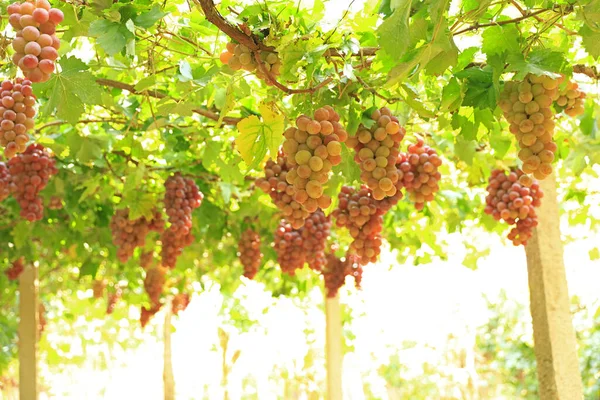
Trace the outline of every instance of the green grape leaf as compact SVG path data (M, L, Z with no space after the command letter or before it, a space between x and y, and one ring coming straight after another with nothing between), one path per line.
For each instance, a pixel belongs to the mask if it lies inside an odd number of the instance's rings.
M95 279L99 266L98 262L94 262L91 257L88 257L83 263L80 268L79 271L79 277L80 279L86 276L91 276L93 280L94 279Z
M42 112L47 115L51 115L56 109L56 116L72 124L76 123L83 112L85 104L93 105L102 103L102 91L96 82L94 76L88 71L89 67L80 60L74 57L62 58L59 63L61 71L54 74L47 82L43 83L37 84L37 89L48 97L48 101L42 106Z
M465 140L462 136L458 136L455 141L455 153L459 159L463 161L468 165L473 165L473 159L475 155L476 151L476 142L472 140Z
M134 188L129 190L124 191L121 203L119 203L119 208L123 209L125 208L129 208L129 219L134 220L143 216L150 220L153 216L153 212L155 207L155 200L152 194L146 193L138 188Z
M133 22L134 22L136 26L142 27L147 29L153 26L157 21L161 19L169 13L161 12L159 5L155 5L152 9L133 18Z
M508 70L516 73L514 79L519 80L523 79L527 74L542 75L557 78L564 69L567 64L564 54L550 49L537 49L528 54L527 59L520 53L515 53L511 54L506 58L509 65Z
M284 117L273 112L268 106L263 104L259 108L262 117L262 121L258 117L253 115L245 118L236 125L240 133L235 142L237 149L248 166L253 169L258 167L268 153L274 159L277 155L279 146L282 140L282 136L284 129Z
M454 111L460 107L464 95L462 89L462 88L457 79L453 77L449 81L444 87L442 91L442 96L439 108L440 108L440 111Z
M496 106L496 92L493 85L493 74L489 67L483 69L476 67L466 69L455 74L456 77L464 80L465 92L463 102L463 106L471 106L477 108L487 108L494 109Z
M503 26L493 26L486 28L482 35L483 42L482 45L482 52L488 55L501 54L506 52L511 53L520 52L520 48L519 39L520 35L515 25L507 25Z
M89 29L89 35L97 38L97 42L109 56L113 56L123 50L129 41L134 39L134 35L126 25L118 22L114 22L102 19L91 22Z
M600 30L592 30L588 25L584 25L579 31L582 39L582 43L585 49L589 55L595 58L600 57Z
M406 49L410 40L409 23L409 19L412 0L399 0L395 6L392 14L384 20L377 30L380 45L383 50L391 56L398 58L402 56Z
M27 221L22 220L17 223L12 230L12 235L14 244L17 249L22 249L31 239L31 234L32 224Z

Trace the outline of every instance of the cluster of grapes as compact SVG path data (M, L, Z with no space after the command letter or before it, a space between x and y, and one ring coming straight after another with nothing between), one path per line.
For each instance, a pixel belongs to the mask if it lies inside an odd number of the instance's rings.
M297 128L289 128L284 132L285 140L283 144L283 149L292 168L286 173L286 180L294 189L294 200L301 204L304 209L310 213L315 212L318 208L327 209L331 203L331 198L323 193L323 185L327 183L331 169L341 162L342 142L346 141L348 137L347 133L339 122L340 117L329 105L316 110L312 119L304 115L297 118L296 123Z
M331 224L330 217L325 215L323 211L320 209L310 215L305 222L305 224L300 230L303 242L303 246L306 256L306 261L311 269L317 271L321 271L326 261L325 256L325 252L327 241L330 235Z
M48 206L49 209L54 210L58 210L62 209L64 205L62 200L60 197L56 196L52 196L50 199Z
M12 194L20 205L21 211L20 215L30 221L40 220L43 216L43 208L42 198L37 194L46 187L50 176L55 175L58 171L55 166L55 160L45 151L44 147L38 144L30 144L24 152L8 160L8 164L11 181L10 185Z
M488 194L486 198L486 202L485 213L490 215L497 221L502 220L506 222L510 225L515 225L508 235L509 240L511 240L515 246L527 244L527 240L532 236L534 227L538 224L535 208L540 206L543 194L537 181L532 182L529 188L519 183L519 178L523 175L523 171L513 171L507 174L501 170L494 170L489 179L489 183L487 187Z
M110 315L111 314L112 314L115 308L117 303L120 299L122 295L122 290L120 287L116 287L114 292L108 294L107 299L107 305L106 314Z
M349 255L342 260L331 253L326 255L326 266L323 272L324 282L327 298L334 298L337 294L340 288L344 285L346 276L351 276L355 279L355 287L360 288L362 277L362 267L357 256L353 255Z
M305 220L310 214L299 202L294 199L296 195L293 186L287 182L287 174L292 167L288 162L286 156L280 150L276 162L270 159L266 163L264 169L265 177L256 180L256 185L269 195L277 208L281 210L283 215L290 223L295 228L299 228L303 225Z
M5 163L0 162L0 202L4 200L9 196L10 192L10 175L9 170Z
M422 210L425 202L433 201L435 193L439 190L438 182L441 180L441 175L437 168L442 164L442 160L437 154L436 150L425 144L423 140L419 138L416 144L412 144L408 146L407 153L402 153L398 159L399 169L402 175L402 182L408 193L411 201L415 203L416 210Z
M173 315L178 315L179 313L180 312L185 311L191 300L191 298L189 294L185 293L178 293L173 297L172 302L172 311Z
M295 229L288 221L282 219L279 224L274 236L274 247L277 254L277 260L283 272L293 276L298 269L302 269L306 260L306 253L303 246L303 240L300 229Z
M231 69L236 70L243 69L247 71L254 71L259 78L264 80L267 84L271 84L263 70L269 71L272 76L276 77L280 74L281 62L276 52L260 51L259 55L261 60L262 67L259 67L252 51L246 45L231 43L231 42L227 44L225 51L221 53L220 58L221 62L228 65Z
M568 81L563 89L559 91L558 97L555 102L556 107L562 110L569 116L574 117L584 113L584 103L586 95L583 91L579 90L578 84L572 81Z
M399 145L405 135L405 129L400 126L397 118L393 116L388 108L384 107L373 112L371 116L371 124L370 128L362 124L358 128L357 134L353 137L348 138L347 145L355 150L355 161L361 166L361 180L371 189L376 200L381 200L387 196L393 196L397 190L396 184L399 179L396 163L399 153Z
M29 138L27 131L34 128L34 121L33 119L36 114L34 107L36 100L32 90L31 81L21 78L17 78L13 81L5 80L0 84L1 89L0 98L0 145L4 147L4 153L7 158L12 158L15 154L24 152Z
M367 186L363 185L359 191L347 186L343 186L338 196L339 201L338 206L333 212L338 227L347 227L353 239L348 252L351 255L355 255L359 257L359 264L364 265L376 261L380 253L382 241L381 233L383 224L383 216L385 212L379 207L379 202L373 198L372 192Z
M180 173L177 173L167 179L165 183L166 190L164 200L165 209L169 218L170 226L161 236L162 248L161 255L162 261L162 265L171 268L175 268L176 262L178 257L182 252L184 247L188 246L193 242L194 238L191 233L192 221L192 211L200 206L203 199L203 195L199 190L195 182L191 179L182 177Z
M62 22L64 18L62 11L51 7L50 3L46 0L29 0L22 3L14 3L8 6L9 22L17 32L12 44L16 53L13 56L13 62L23 71L26 78L33 82L46 82L55 68L54 62L57 58L60 41L56 35L56 25Z
M116 211L111 220L110 225L114 245L117 246L117 256L120 261L124 263L132 256L136 248L144 246L146 237L149 232L153 231L161 233L164 229L164 222L162 218L162 214L158 211L154 212L153 218L150 220L143 216L134 220L129 219L130 210L128 208Z
M263 255L260 249L261 242L260 235L250 227L243 232L238 244L238 256L244 268L244 276L249 279L253 279L258 271L262 261Z
M144 281L144 288L149 298L152 305L156 305L160 303L160 298L162 294L165 281L166 270L161 267L154 267L146 270L146 275Z
M554 113L551 108L554 101L559 99L559 87L560 80L545 76L539 76L528 74L522 82L507 82L500 97L499 105L510 125L510 132L514 134L517 139L521 149L518 156L523 163L522 170L527 174L531 174L538 179L544 179L553 172L552 164L558 147L553 141L553 137L555 125L554 120ZM531 178L523 176L521 183L526 184L531 183Z
M152 317L161 309L162 305L162 303L157 303L159 304L154 304L149 308L144 307L146 306L142 306L141 310L140 319L140 323L142 328L144 328Z
M106 281L102 280L94 280L93 284L92 285L93 297L96 299L102 298L104 295L104 291L106 287Z
M13 262L11 266L12 267L7 268L4 272L8 279L12 281L17 280L21 273L23 272L24 268L24 262L22 258L19 258Z
M145 251L147 252L142 252L140 255L140 266L145 270L146 270L151 266L154 259L154 252L152 251Z

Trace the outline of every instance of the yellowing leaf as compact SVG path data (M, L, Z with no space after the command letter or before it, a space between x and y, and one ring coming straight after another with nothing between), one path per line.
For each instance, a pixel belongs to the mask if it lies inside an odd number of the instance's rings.
M284 127L284 117L273 112L269 106L265 105L261 105L259 109L261 113L262 120L253 115L243 119L236 125L240 133L236 141L236 147L243 159L250 168L256 168L268 153L272 158L276 157L282 138Z

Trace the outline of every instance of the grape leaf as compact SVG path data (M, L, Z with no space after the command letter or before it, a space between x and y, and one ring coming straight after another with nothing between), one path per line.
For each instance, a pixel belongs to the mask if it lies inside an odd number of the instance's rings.
M463 161L468 165L473 165L473 159L475 155L476 142L472 140L466 140L461 136L457 136L455 143L455 153L459 159Z
M463 97L462 89L457 79L453 77L444 87L442 91L442 96L439 108L442 111L455 111L461 105Z
M155 201L153 195L145 192L136 188L124 191L121 203L119 203L119 208L123 209L125 208L129 208L129 219L134 220L143 216L150 220L153 216L153 212L155 205Z
M579 33L582 37L582 43L585 49L589 55L595 58L600 57L600 31L595 31L591 29L588 25L584 25L579 31Z
M494 109L496 106L496 92L493 86L493 73L491 72L489 66L483 69L476 67L466 69L455 74L456 77L460 79L464 79L465 93L463 101L463 106L470 106L478 108L489 108Z
M155 5L152 9L133 18L133 22L134 22L136 26L142 27L147 29L153 26L157 21L161 19L168 14L161 11L159 6Z
M89 35L97 38L97 43L105 50L107 54L111 56L116 54L123 50L128 42L134 38L133 34L126 25L118 22L114 22L102 19L91 22L89 29Z
M96 262L92 261L91 257L88 257L83 263L79 270L79 278L81 278L88 275L92 277L92 279L95 279L99 266L100 265Z
M257 116L249 116L238 123L237 127L240 133L235 142L237 148L247 165L251 168L257 168L259 164L263 161L268 152L272 158L276 157L278 152L278 148L282 140L282 136L284 128L284 117L275 113L266 105L261 105L259 108L262 118L262 122Z
M564 68L567 63L563 54L559 52L548 49L536 49L529 54L526 59L521 53L512 53L507 59L509 65L508 70L511 71L516 72L515 77L516 80L522 80L527 74L542 75L557 78Z
M399 0L396 3L392 14L384 20L377 30L380 47L393 57L401 57L406 50L410 39L409 29L408 25L412 0Z
M37 89L48 97L48 101L42 106L42 112L47 115L52 114L56 109L56 116L61 119L73 124L77 122L80 116L84 111L84 104L89 104L91 105L100 104L102 100L102 91L96 82L94 76L88 71L89 67L80 60L74 57L68 57L60 60L59 64L61 68L61 72L56 72L47 82L43 83L37 84Z
M483 32L482 37L483 38L482 49L483 53L489 55L500 54L506 52L511 53L520 51L519 39L520 35L515 25L508 25L504 26L493 26L489 27Z

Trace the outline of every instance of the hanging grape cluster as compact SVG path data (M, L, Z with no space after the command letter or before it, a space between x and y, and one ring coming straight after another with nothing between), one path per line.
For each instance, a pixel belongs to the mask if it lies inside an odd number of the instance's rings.
M359 126L356 136L348 138L347 145L355 150L355 160L361 167L361 181L371 189L376 200L381 200L387 196L393 196L397 190L396 184L399 179L396 163L399 153L399 145L405 135L405 129L399 125L398 118L392 115L388 108L384 107L378 110L372 111L370 128L362 124Z
M10 176L9 169L4 162L0 162L0 203L4 200L9 196L10 192Z
M199 190L195 182L191 179L182 177L178 172L176 174L168 178L165 183L166 190L164 200L165 209L169 218L170 226L161 237L162 246L161 255L163 267L175 268L176 263L184 248L192 244L194 238L191 233L192 223L192 211L200 206L203 199L203 195Z
M145 270L146 270L151 266L154 259L154 252L152 251L145 251L147 252L142 252L140 255L140 266Z
M513 171L507 174L504 170L494 170L490 176L487 191L485 213L490 215L497 221L503 220L510 225L515 225L508 234L508 238L512 241L515 246L522 245L526 245L528 240L533 235L533 229L538 223L535 209L541 205L542 192L537 181L532 182L529 188L525 186L518 181L523 172L521 171Z
M305 224L300 230L303 242L303 246L306 256L306 261L311 269L317 271L321 271L326 261L325 256L325 252L327 241L330 235L331 224L330 217L325 215L323 211L320 209L310 215L305 222Z
M57 196L52 196L50 199L48 206L49 209L54 210L58 210L63 209L64 204L61 198Z
M93 297L96 299L102 298L104 295L104 291L106 287L106 281L102 280L94 280L93 284L92 285Z
M15 51L12 60L23 72L26 78L33 82L46 82L55 69L55 61L58 56L58 50L60 46L60 41L56 35L56 25L62 22L64 18L62 11L51 7L50 3L46 0L29 0L22 3L14 3L8 6L9 22L17 32L12 44Z
M288 222L282 219L279 224L274 236L274 247L277 254L277 260L283 272L293 276L298 269L302 269L306 260L306 254L303 245L303 239L300 230L295 228Z
M423 140L419 138L416 144L410 144L407 149L407 153L402 153L398 159L399 169L401 171L403 187L405 187L410 199L414 203L417 210L423 210L425 202L433 201L435 193L439 192L439 187L438 183L441 179L441 175L437 168L443 164L435 149L425 144Z
M20 215L24 218L30 221L42 220L44 208L41 197L37 194L45 188L50 177L58 172L55 166L55 160L45 151L44 147L38 144L32 144L27 147L25 152L10 159L8 162L9 171L11 179L11 192L19 204L21 209Z
M294 189L294 200L301 204L304 209L310 213L314 212L319 208L325 209L331 205L331 198L323 193L323 185L327 183L332 167L338 165L341 161L342 143L346 141L348 137L347 133L339 122L340 117L329 105L316 110L312 119L304 115L297 118L296 123L297 128L289 128L284 132L285 140L283 144L283 149L292 168L286 173L286 180ZM301 224L297 223L293 226L298 229Z
M34 117L36 113L34 106L36 102L36 98L33 94L30 80L25 80L22 78L17 78L13 81L5 80L0 84L1 89L0 98L0 144L4 149L4 154L6 158L12 158L15 154L24 152L26 148L29 137L27 132L34 128Z
M302 207L302 204L294 199L295 195L294 187L287 182L287 174L292 167L288 162L286 156L280 150L276 162L270 159L266 163L264 169L265 177L256 180L256 185L262 190L269 195L278 209L282 211L283 216L288 220L293 227L299 228L303 225L304 221L310 214L306 209Z
M156 305L160 303L160 298L162 294L165 281L166 270L161 267L154 267L146 270L146 275L144 281L144 288L149 298L152 305Z
M141 307L140 320L141 327L144 328L153 316L161 309L162 305L161 303L160 303L152 305L150 308L148 308L144 306Z
M180 312L185 311L191 300L191 298L189 294L185 293L178 293L173 297L172 302L172 311L173 315L178 315L179 313Z
M24 268L24 262L22 258L18 258L18 259L14 261L11 265L11 267L7 268L4 272L8 279L12 281L17 280L21 273L23 272Z
M583 91L579 90L579 87L577 83L569 80L564 87L559 86L559 92L558 97L555 102L555 106L560 110L562 110L569 116L574 117L584 113L584 103L586 95Z
M362 267L357 256L351 255L341 259L331 253L326 255L326 266L323 271L324 283L326 291L326 296L329 298L334 298L337 294L340 288L344 285L346 276L350 276L354 278L356 287L360 288L362 277Z
M116 306L122 295L122 289L119 287L117 287L114 292L109 293L107 297L107 305L106 314L110 315L111 314L113 313Z
M259 52L259 56L263 67L259 67L252 51L246 45L231 43L231 42L227 44L225 51L221 53L220 58L221 62L228 65L231 69L236 70L242 69L255 73L257 77L264 80L267 84L271 84L263 69L270 72L271 76L276 77L280 74L281 62L276 52L262 51Z
M537 179L544 179L553 172L552 164L557 147L553 140L555 124L554 119L554 113L551 108L553 102L559 98L558 88L560 80L545 76L539 76L528 74L522 82L507 82L501 95L499 105L510 125L510 132L514 134L521 149L518 154L519 159L523 161L522 170L527 174L532 174ZM528 177L523 177L522 184L530 183Z
M382 229L384 211L378 207L378 201L373 198L372 192L365 184L358 190L344 185L338 195L338 206L333 212L337 227L346 227L353 239L347 254L357 255L361 265L365 265L371 262L375 262L379 256L382 243L381 233Z
M164 223L161 213L157 211L153 213L153 218L149 220L143 216L135 220L130 219L130 209L121 209L116 211L111 220L110 225L114 245L117 246L117 256L120 261L124 263L128 261L137 247L143 247L145 243L146 237L150 231L154 231L160 233L164 231Z
M260 249L261 242L260 235L250 227L243 232L238 244L238 256L244 268L244 276L249 279L253 279L257 273L260 267L263 255Z

